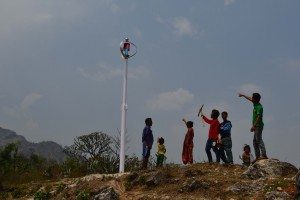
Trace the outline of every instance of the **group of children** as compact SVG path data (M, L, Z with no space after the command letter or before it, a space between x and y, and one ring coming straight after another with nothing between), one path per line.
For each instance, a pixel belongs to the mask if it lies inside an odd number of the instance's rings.
M211 151L211 148L214 152L216 157L216 163L222 161L227 164L233 164L232 146L231 131L232 125L228 119L228 114L225 110L221 115L223 122L221 123L217 120L220 114L218 110L213 109L211 113L210 119L204 115L201 108L201 117L204 122L210 125L209 130L208 137L205 148L206 153L208 158L208 162L213 162ZM243 149L244 151L240 158L243 162L243 165L247 166L259 159L267 159L267 157L264 143L262 139L263 121L263 108L260 102L261 97L259 93L253 93L252 97L249 97L243 94L239 94L239 97L243 97L253 103L253 111L252 126L250 131L254 133L253 143L256 159L252 155L250 146L246 144ZM182 156L182 162L185 164L193 164L193 149L194 145L193 140L194 137L193 122L182 119L187 128L183 145ZM146 169L153 142L153 136L151 128L152 124L152 119L150 118L145 119L146 126L143 131L143 135L142 139L143 143L143 160L142 169ZM157 143L158 143L157 160L157 166L162 166L165 157L166 149L164 145L164 138L158 138Z

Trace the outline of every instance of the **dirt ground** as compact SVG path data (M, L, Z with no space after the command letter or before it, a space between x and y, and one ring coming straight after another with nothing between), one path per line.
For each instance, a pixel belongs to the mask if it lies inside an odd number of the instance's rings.
M285 199L293 199L295 186L293 174L283 177L269 179L253 180L240 177L246 169L239 165L224 165L215 163L211 164L207 163L199 163L187 166L172 165L157 169L151 170L134 172L136 177L135 180L128 180L128 173L123 175L92 175L80 178L68 179L64 179L54 182L32 183L16 187L4 196L3 193L0 197L7 199L32 199L40 191L48 194L48 199L68 199L72 200L81 199L91 199L105 187L112 187L118 193L121 200L138 199L142 200L151 199L205 199L236 200L241 199L246 200L248 199L255 200L265 199L268 192L276 192L285 193L290 196ZM165 178L150 186L147 182L148 177L158 172ZM230 189L232 186L236 186L239 190Z

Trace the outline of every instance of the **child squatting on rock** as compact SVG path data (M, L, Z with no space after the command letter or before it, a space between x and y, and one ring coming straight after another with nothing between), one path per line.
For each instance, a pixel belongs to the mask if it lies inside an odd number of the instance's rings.
M245 144L243 149L243 153L241 157L240 155L240 159L243 161L243 166L246 166L247 167L251 165L251 163L255 162L254 161L254 158L252 154L251 153L251 149L249 145L247 144Z

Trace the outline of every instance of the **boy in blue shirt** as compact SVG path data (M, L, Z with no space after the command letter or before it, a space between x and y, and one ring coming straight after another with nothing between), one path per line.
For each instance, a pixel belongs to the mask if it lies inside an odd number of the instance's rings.
M142 140L143 146L143 151L142 155L143 155L142 165L142 169L147 169L148 161L150 156L150 152L152 148L153 142L153 134L151 128L151 127L153 123L151 118L146 118L145 121L145 125L146 125L143 130Z
M231 131L232 126L231 122L227 120L228 114L225 110L221 115L223 120L224 121L220 124L220 128L221 144L222 144L219 150L221 155L226 153L226 157L227 161L229 164L233 164L232 146Z

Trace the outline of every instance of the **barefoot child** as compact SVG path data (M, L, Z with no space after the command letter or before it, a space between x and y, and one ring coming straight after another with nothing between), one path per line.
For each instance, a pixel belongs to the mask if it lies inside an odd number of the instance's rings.
M166 149L164 143L164 138L160 137L162 138L158 138L157 141L157 152L156 157L157 155L157 161L156 166L159 167L163 166L163 162L165 158Z
M193 140L194 136L193 123L192 121L186 121L185 119L181 120L184 122L187 127L187 133L186 133L183 145L182 158L183 163L186 164L192 164L193 162L193 145L194 147Z

